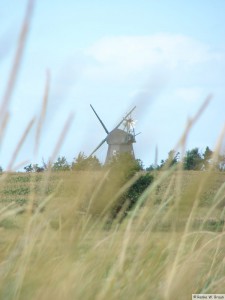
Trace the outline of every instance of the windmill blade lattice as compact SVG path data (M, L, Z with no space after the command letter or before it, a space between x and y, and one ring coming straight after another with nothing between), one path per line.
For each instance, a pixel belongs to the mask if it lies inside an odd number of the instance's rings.
M122 119L122 121L118 123L118 124L113 130L117 129L120 125L122 125L125 119L130 115L131 115L131 113L135 110L136 106Z

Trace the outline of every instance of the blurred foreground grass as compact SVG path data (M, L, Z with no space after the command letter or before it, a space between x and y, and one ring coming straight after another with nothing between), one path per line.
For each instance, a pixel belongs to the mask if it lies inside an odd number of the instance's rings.
M62 172L38 174L10 174L1 180L1 200L0 227L1 236L0 245L0 299L190 299L192 293L225 293L225 237L224 232L225 174L212 172L191 172L168 170L154 174L154 181L140 198L137 205L121 224L115 220L110 227L106 226L112 204L117 201L118 188L113 191L108 174L103 172Z

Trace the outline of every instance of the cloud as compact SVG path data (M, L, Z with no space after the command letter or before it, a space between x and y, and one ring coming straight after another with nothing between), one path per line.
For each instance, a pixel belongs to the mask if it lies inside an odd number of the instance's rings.
M202 102L206 96L204 90L200 87L178 87L174 92L174 98L183 103L192 104L198 102Z
M152 73L161 68L162 72L170 73L177 69L182 68L186 69L196 65L212 61L219 61L222 57L220 53L213 50L210 46L192 38L182 35L160 34L149 36L131 36L109 37L103 38L99 40L87 49L86 49L85 53L89 58L92 63L87 70L87 75L93 77L99 76L103 78L117 75L119 80L123 77L128 77L134 74L139 74L148 71Z

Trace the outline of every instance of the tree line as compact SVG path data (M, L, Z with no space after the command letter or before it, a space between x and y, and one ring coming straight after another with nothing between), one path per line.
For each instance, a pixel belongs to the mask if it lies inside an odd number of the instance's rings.
M144 170L143 164L140 159L135 159L128 153L123 153L122 155L118 155L113 158L111 162L104 166L96 156L91 156L87 157L83 152L80 152L76 158L75 157L72 163L68 162L65 156L59 156L55 162L48 161L47 163L42 159L42 165L36 164L30 164L24 167L24 169L27 173L34 172L42 172L50 170L53 171L70 171L68 170L77 171L86 171L90 170L95 171L110 167L113 165L115 166L124 165L124 164L128 165L130 164L135 171Z
M216 161L214 158L214 152L207 146L202 153L198 147L186 151L185 155L181 157L180 153L173 150L170 151L167 158L162 160L159 164L152 164L148 167L144 168L143 162L139 159L134 159L128 154L123 154L122 157L116 156L113 159L109 164L103 165L96 156L87 157L83 152L80 152L76 158L75 157L72 163L68 162L65 156L59 156L55 162L47 162L47 163L43 161L41 167L37 164L30 164L24 167L25 172L42 172L47 170L56 171L80 171L91 170L95 171L103 169L113 165L119 161L118 166L122 164L126 159L126 164L129 160L133 160L134 166L133 166L136 171L145 171L162 170L168 168L176 166L174 165L182 164L182 168L185 170L191 170L202 171L211 168L218 171L225 171L225 154L217 155Z
M166 159L162 159L159 164L152 164L145 168L141 159L133 159L131 155L129 159L129 154L122 154L123 158L120 162L121 164L123 160L134 160L136 167L137 171L147 171L162 170L168 168L176 166L174 165L182 164L182 168L185 170L191 170L202 171L207 169L212 168L217 171L225 171L225 154L220 154L216 156L216 160L214 157L214 152L207 146L203 152L198 147L186 151L184 156L182 158L179 152L172 150L168 153L168 157ZM55 171L80 171L91 170L95 171L103 169L113 165L115 162L120 160L116 155L113 160L106 165L102 164L96 156L87 156L82 152L80 152L77 157L75 157L72 163L68 162L65 156L59 156L55 162L47 161L46 163L43 159L41 165L37 164L29 164L24 167L24 171L28 173L35 172L43 172L48 170ZM3 172L3 169L0 165L0 172Z
M182 164L182 168L185 170L191 170L202 171L207 170L211 168L216 171L225 171L225 154L222 154L214 155L215 153L207 146L203 152L198 148L197 147L190 150L186 151L185 155L181 158L180 153L175 151L176 150L172 150L168 153L168 157L164 160L161 160L160 164L153 165L149 165L151 166L145 169L148 171L155 170L159 170L167 168L169 168L178 164Z

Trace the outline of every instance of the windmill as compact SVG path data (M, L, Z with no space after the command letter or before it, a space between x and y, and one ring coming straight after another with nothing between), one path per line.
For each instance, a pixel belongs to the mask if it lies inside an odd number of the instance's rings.
M135 122L132 118L131 115L134 110L136 107L133 108L117 125L112 131L108 131L108 130L103 122L100 118L95 110L92 105L90 105L94 113L98 119L105 131L107 135L101 142L94 150L90 155L91 157L106 141L108 145L108 149L106 158L105 163L109 162L112 158L114 155L122 153L127 152L134 156L133 143L135 143L136 142L135 137L135 133L134 128ZM123 129L118 128L123 125Z

